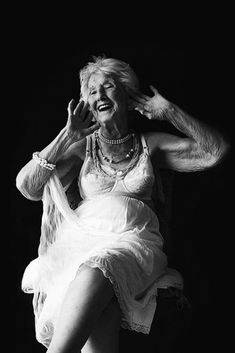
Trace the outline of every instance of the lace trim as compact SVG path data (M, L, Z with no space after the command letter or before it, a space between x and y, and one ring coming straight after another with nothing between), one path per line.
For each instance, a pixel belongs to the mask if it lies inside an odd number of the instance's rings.
M83 265L87 265L93 268L97 268L98 267L103 273L105 277L109 279L113 286L114 291L120 305L121 310L124 316L125 316L124 302L123 301L121 297L119 287L115 279L108 269L103 265L100 263L93 260L87 260L81 264L78 271L78 273L81 269Z
M137 333L149 334L150 330L150 328L140 324L134 323L129 324L128 322L123 320L121 324L121 327L125 329L129 329L128 330L139 332Z
M114 292L117 298L121 310L122 316L121 321L122 319L121 326L122 328L146 334L149 334L150 330L150 327L139 324L132 322L130 323L126 317L125 308L124 302L120 294L120 292L119 287L117 282L111 273L105 266L100 263L93 260L87 260L79 266L79 268L78 273L81 269L83 265L87 265L93 268L98 268L102 271L104 276L108 279L109 279L113 286ZM157 291L153 290L152 289L151 294L152 296L155 291L155 296Z

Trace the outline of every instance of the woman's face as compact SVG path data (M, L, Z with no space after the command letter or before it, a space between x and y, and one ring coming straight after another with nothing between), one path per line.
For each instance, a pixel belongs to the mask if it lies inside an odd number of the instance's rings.
M126 117L127 107L127 94L124 88L120 82L116 79L114 75L108 75L104 73L99 71L100 72L93 73L90 78L88 84L88 101L90 109L94 116L97 121L101 122L107 122L111 120L122 119Z

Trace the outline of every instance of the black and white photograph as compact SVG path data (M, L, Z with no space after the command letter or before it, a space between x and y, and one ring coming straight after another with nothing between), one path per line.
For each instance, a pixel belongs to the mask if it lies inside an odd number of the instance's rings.
M229 326L232 233L231 228L231 198L232 190L231 171L233 104L229 99L227 82L231 47L218 36L193 37L189 40L176 36L164 41L130 35L125 38L109 39L103 33L90 35L61 36L52 28L51 32L21 33L14 61L15 82L11 98L17 102L11 123L12 127L11 180L11 220L10 253L11 257L10 306L10 352L25 353L182 353L211 352L218 348L225 349Z

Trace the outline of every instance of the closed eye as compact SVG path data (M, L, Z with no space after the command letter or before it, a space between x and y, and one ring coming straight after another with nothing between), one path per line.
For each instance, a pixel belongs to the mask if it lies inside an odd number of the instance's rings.
M105 85L106 90L108 88L112 88L113 86L113 84L109 84Z

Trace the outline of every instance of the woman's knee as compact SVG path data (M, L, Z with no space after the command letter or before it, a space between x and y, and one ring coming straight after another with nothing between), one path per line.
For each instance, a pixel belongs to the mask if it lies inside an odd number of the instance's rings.
M113 298L114 294L113 286L109 279L105 277L102 271L98 268L89 267L85 263L78 271L74 279L70 284L70 288L80 288L80 292L84 291L84 294L89 301L89 297L93 301L101 302L104 303L109 304L110 300Z
M106 284L107 287L113 288L113 287L109 279L106 277L105 276L100 268L96 267L92 267L88 265L85 264L81 266L81 267L77 272L75 279L78 278L89 281L90 280L94 281L96 284L100 284L100 283L104 285Z

